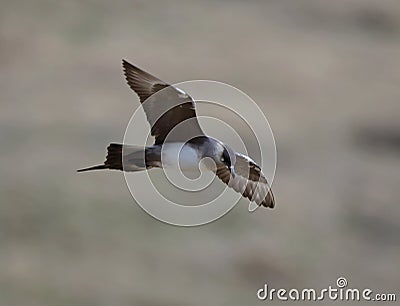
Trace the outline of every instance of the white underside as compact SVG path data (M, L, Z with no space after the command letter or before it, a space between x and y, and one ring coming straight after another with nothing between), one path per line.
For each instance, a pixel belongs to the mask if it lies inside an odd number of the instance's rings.
M183 143L165 143L162 147L161 159L162 163L162 167L174 168L183 170L188 171L198 171L199 167L200 159L197 151L190 146Z

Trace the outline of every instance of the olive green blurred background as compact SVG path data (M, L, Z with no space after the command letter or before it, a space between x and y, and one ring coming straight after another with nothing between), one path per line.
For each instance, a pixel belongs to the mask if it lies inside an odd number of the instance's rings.
M0 305L253 305L265 303L257 300L256 291L266 283L275 288L324 288L335 283L336 277L345 276L353 288L370 288L377 292L398 292L400 280L400 121L400 2L396 0L363 0L319 1L315 0L233 1L18 1L0 1L0 169L1 173L0 240ZM134 203L120 172L75 173L75 169L103 161L107 143L120 141L131 114L138 105L138 100L125 84L121 67L122 57L170 82L200 79L219 80L235 86L250 95L268 116L277 141L278 163L274 188L277 204L275 210L261 210L249 215L246 201L242 201L226 216L209 225L193 228L172 227L155 220Z

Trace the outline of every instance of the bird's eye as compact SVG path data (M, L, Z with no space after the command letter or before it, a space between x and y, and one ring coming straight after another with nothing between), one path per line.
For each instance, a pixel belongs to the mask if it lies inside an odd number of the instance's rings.
M224 162L225 159L223 158L225 157L221 157L221 162Z

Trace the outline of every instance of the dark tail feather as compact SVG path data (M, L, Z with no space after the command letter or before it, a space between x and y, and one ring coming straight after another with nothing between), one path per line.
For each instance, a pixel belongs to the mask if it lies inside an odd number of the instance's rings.
M96 165L98 166L87 167L89 168L78 169L77 172L83 172L87 171L98 170L107 169L105 165Z
M120 144L113 143L108 146L107 151L108 151L107 155L106 160L103 165L98 165L82 169L77 170L77 172L82 172L95 170L112 169L119 170L123 170L122 163L122 149L123 145L121 144Z

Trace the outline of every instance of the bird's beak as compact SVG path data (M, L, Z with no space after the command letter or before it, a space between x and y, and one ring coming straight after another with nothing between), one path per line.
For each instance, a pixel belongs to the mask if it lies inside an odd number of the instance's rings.
M233 178L235 178L235 175L234 166L230 166L229 169L230 173Z

